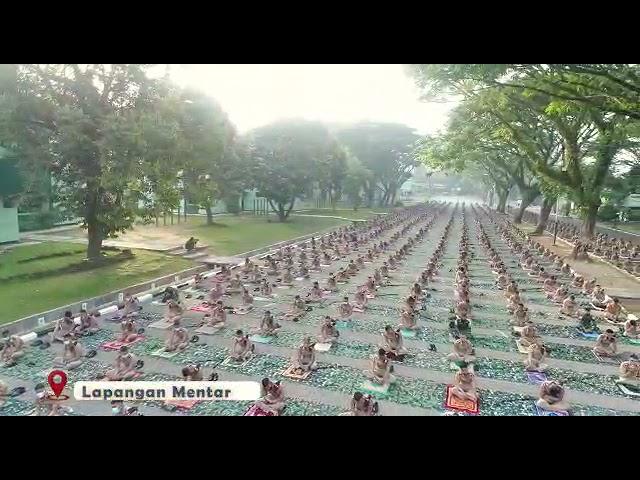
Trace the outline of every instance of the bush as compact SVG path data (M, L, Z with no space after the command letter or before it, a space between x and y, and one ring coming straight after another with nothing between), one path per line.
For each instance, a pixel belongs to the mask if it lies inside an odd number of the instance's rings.
M602 205L598 211L597 216L598 220L603 221L612 221L618 218L619 209L613 205Z
M223 200L224 200L227 212L233 214L240 214L240 195L238 194L227 195Z
M47 212L21 213L18 215L19 231L23 232L48 229L54 227L56 223L62 220L62 215L56 211L49 211Z

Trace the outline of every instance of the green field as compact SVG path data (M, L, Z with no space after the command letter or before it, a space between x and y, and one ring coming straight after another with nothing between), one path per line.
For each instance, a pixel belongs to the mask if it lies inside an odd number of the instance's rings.
M234 255L246 252L275 243L344 225L350 224L350 220L308 216L293 216L285 223L278 222L276 215L264 216L244 216L225 216L215 217L215 225L206 225L206 218L200 217L190 217L188 223L165 228L171 228L173 232L180 231L185 238L193 236L199 239L201 244L209 246L211 252L220 255Z
M371 209L367 208L363 208L356 211L352 209L338 209L334 210L328 209L313 209L297 211L295 214L304 215L335 216L356 220L363 220L371 217L377 214L385 214L393 210L389 208L375 208Z
M613 223L606 223L606 226L623 231L630 232L628 233L640 234L640 223L618 223L614 225Z
M0 313L0 325L28 315L38 313L77 301L106 293L151 279L189 268L194 264L188 260L145 251L135 251L135 257L118 263L105 265L83 272L67 273L39 278L8 280L11 276L23 274L34 274L59 269L71 265L82 263L85 256L85 248L81 245L66 243L45 243L37 245L31 245L16 247L0 255L0 297L4 300ZM70 256L37 259L27 263L19 263L20 260L70 251ZM109 252L110 256L118 252Z

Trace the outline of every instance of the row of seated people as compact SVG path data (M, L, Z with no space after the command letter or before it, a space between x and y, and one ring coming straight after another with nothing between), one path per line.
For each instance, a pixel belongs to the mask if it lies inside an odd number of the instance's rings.
M545 361L548 355L548 350L541 340L536 328L528 314L528 310L520 296L520 292L516 281L509 274L504 263L491 243L480 221L476 219L480 241L489 254L492 269L498 278L496 282L499 288L504 290L507 301L507 309L513 316L509 323L518 329L519 337L517 341L521 350L527 353L523 363L524 371L542 373L549 369ZM551 380L542 382L536 404L542 410L554 412L567 412L571 409L565 398L565 389L559 382ZM505 242L514 254L523 253L523 248L514 235L510 235L508 227L498 228ZM525 269L532 264L523 262L521 266Z
M558 221L558 236L574 245L572 250L571 257L575 260L589 260L589 253L599 258L612 262L617 266L637 276L640 276L640 243L608 233L596 233L592 239L588 240L584 240L581 230L574 224L565 220ZM529 211L525 220L532 221L537 221L537 215Z
M587 306L584 313L580 318L577 328L586 333L598 333L593 351L598 357L613 358L625 358L618 350L616 334L612 329L607 329L601 333L597 321L591 314L591 308ZM520 341L529 345L529 354L525 364L529 370L533 367L538 371L544 371L547 366L541 363L546 354L546 348L539 344L537 332L528 318L523 315L516 322L521 326L525 322ZM620 368L620 382L634 382L635 370L632 368L638 360L633 357L631 359L622 361ZM617 322L621 311L618 299L609 299L605 306L605 318L612 323ZM592 304L594 299L599 299L603 291L594 278L588 288L581 282L575 282L575 274L573 287L582 287L584 295L589 293L589 287L593 287L592 294ZM633 318L629 318L624 322L623 335L632 338L638 338L639 331L637 321ZM562 313L575 316L577 306L573 296L564 299L562 306Z

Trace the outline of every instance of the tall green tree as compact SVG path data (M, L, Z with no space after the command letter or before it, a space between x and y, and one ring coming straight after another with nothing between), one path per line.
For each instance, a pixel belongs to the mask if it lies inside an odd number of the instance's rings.
M236 132L228 117L217 102L200 91L190 89L184 91L181 96L180 126L181 156L185 166L183 176L184 187L190 200L205 209L208 223L213 224L212 208L217 201L232 194L231 188L237 184L236 177L241 173L233 159L233 145L235 141Z
M127 64L38 64L16 66L16 80L18 101L11 115L15 129L27 129L30 139L18 138L18 143L34 150L34 154L21 156L28 169L50 169L60 186L58 196L65 208L84 220L88 233L87 257L92 260L99 259L103 240L131 227L140 193L132 186L143 174L137 126L140 114L146 108L155 83L146 76L147 65Z
M334 153L335 142L324 125L318 122L299 120L287 120L274 123L251 131L247 136L246 141L251 144L251 157L253 161L254 182L260 196L265 197L281 222L286 221L293 209L296 198L303 196L309 189L312 183L318 180L317 171L318 166Z
M415 144L420 138L413 129L405 125L392 123L363 122L339 129L335 133L339 141L347 147L374 176L368 184L366 194L369 208L371 207L376 191L380 192L380 206L386 206L394 203L397 194L404 183L412 177L414 169L418 163L414 156Z

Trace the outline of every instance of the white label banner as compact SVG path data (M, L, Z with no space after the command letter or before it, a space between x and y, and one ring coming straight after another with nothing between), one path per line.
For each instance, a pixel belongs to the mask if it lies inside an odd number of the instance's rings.
M156 400L167 401L197 400L202 401L251 401L259 399L261 395L261 385L257 382L195 382L185 381L163 382L139 382L135 381L119 382L82 381L74 383L74 396L77 401L105 401L122 400L127 402Z

